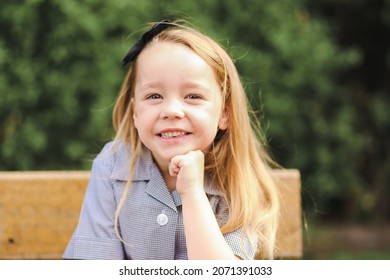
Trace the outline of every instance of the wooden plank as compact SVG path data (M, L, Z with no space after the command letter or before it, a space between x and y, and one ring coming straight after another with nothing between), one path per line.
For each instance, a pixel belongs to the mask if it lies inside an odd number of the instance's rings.
M60 259L77 223L85 190L89 177L89 172L9 172L11 173L0 173L0 259Z
M32 171L30 172L0 172L0 259L60 259L70 239L77 224L84 194L90 175L89 171ZM277 236L279 250L277 254L277 258L302 258L302 241L300 195L300 179L298 170L285 170L283 171L275 171L281 199L281 221Z
M280 204L280 217L278 230L276 238L277 242L277 248L276 257L281 259L302 258L303 254L302 225L301 191L300 171L291 169L289 170L274 171L276 183L278 187L278 191Z

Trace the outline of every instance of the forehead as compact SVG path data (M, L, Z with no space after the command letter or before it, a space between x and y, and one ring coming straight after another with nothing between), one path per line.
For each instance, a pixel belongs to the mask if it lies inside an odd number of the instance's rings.
M192 79L210 83L217 83L215 76L214 71L210 65L191 49L183 44L167 42L153 42L144 49L140 54L137 60L137 82L142 82L146 79L147 81L159 79L180 80L190 80Z

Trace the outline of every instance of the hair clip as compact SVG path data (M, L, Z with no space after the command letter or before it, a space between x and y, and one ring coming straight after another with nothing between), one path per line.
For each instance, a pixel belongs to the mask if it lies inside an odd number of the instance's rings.
M151 29L143 34L142 36L128 52L124 58L123 61L122 65L123 67L130 63L134 61L145 46L148 42L150 42L153 38L164 30L168 28L173 26L171 21L166 19L154 24Z

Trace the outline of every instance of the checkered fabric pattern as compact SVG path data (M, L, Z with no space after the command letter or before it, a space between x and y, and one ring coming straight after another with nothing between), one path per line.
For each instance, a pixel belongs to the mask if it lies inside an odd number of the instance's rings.
M103 149L93 162L91 176L85 196L78 225L63 256L66 259L121 259L154 260L187 259L187 253L180 195L175 191L170 193L150 153L146 151L144 155L138 158L132 184L119 218L119 227L120 233L125 243L118 238L115 232L114 222L115 212L123 190L129 176L130 153L124 144L114 145L111 141ZM232 249L234 254L244 259L254 258L256 246L246 238L241 243L241 229L224 235L226 241ZM204 188L219 223L227 218L227 205L220 193L206 182Z

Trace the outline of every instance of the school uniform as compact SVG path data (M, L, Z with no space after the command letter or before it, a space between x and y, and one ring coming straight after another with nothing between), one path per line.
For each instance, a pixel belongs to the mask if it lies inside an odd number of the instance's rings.
M144 155L140 156L137 160L133 182L119 216L119 231L125 243L120 240L116 234L114 224L115 213L125 185L129 176L130 153L124 144L114 145L111 141L103 149L93 162L90 179L85 196L78 225L63 256L66 259L135 259L139 260L150 259L154 260L161 259L169 260L174 259L188 259L182 212L182 204L180 196L176 191L170 193L157 166L154 161L150 152L146 148ZM256 244L252 244L246 237L241 244L241 228L235 231L224 235L226 241L236 255L244 259L253 258L255 254ZM226 221L228 213L227 205L220 192L205 181L204 188L217 219L220 224Z

